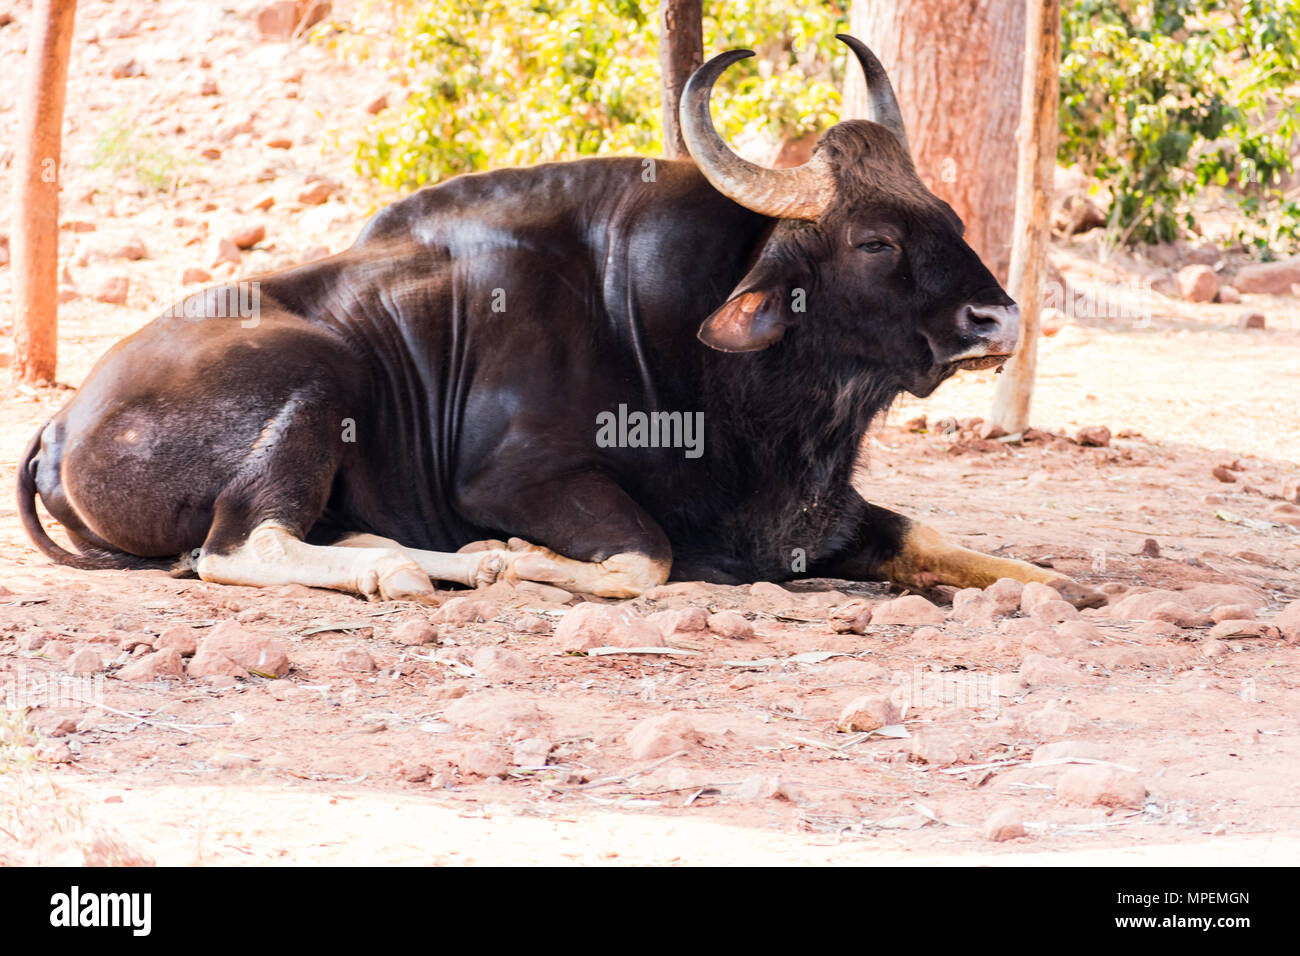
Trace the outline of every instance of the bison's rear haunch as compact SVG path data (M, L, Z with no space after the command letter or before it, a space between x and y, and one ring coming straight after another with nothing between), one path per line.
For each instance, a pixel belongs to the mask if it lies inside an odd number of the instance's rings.
M38 488L35 472L40 466L41 443L48 421L33 436L18 463L17 476L17 508L24 527L29 537L39 550L56 563L84 570L169 569L181 570L179 562L173 560L161 561L139 557L118 551L97 549L87 543L83 543L81 553L69 552L51 539L41 523L35 504ZM44 497L47 502L54 496Z
M870 120L842 122L826 132L808 164L795 170L767 170L735 156L711 125L708 96L716 79L744 50L725 54L700 67L683 94L680 115L692 162L630 159L595 159L457 177L396 203L371 220L352 249L317 263L257 278L258 316L223 317L221 287L192 297L110 351L26 454L19 472L20 510L32 541L53 560L82 567L163 567L185 554L206 580L265 586L296 582L387 598L427 598L434 579L479 586L505 575L613 597L631 596L672 577L736 583L810 574L892 579L909 587L980 585L1002 576L1053 583L1079 604L1100 596L1034 567L956 548L930 530L865 501L852 484L860 439L873 418L904 391L925 396L956 370L1000 364L1015 349L1017 308L963 239L960 219L916 177L894 93L878 61L864 45L846 37L870 84ZM608 422L636 420L704 423L686 447L611 435ZM84 555L54 545L35 517L36 492Z

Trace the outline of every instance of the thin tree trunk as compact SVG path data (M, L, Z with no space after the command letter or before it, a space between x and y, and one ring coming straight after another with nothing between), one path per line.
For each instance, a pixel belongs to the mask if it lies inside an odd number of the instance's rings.
M17 136L12 229L12 266L14 278L14 371L23 382L55 381L57 358L58 199L62 129L68 64L77 0L36 0L32 13L32 24L26 57L26 71Z
M1025 34L1025 0L856 0L850 12L850 32L870 46L884 65L898 94L917 169L924 183L950 204L965 223L967 240L1002 283L1008 278L1014 211L1015 151L1011 148L1019 118ZM844 118L866 117L865 83L853 57L845 81Z
M1028 0L1028 14L1025 70L1022 97L1023 109L1018 135L1019 162L1017 171L1016 214L1009 291L1021 308L1019 348L999 378L989 419L1014 434L1028 427L1034 385L1042 293L1050 235L1050 208L1057 151L1061 33L1060 0Z
M660 59L662 78L663 102L662 108L664 153L669 158L685 158L688 154L681 132L678 111L681 94L690 76L703 62L702 0L660 0Z

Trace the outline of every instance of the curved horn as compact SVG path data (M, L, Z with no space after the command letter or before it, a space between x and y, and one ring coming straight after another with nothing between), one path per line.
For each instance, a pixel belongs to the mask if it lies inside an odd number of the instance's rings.
M868 88L868 114L867 119L885 127L893 133L907 152L911 153L903 119L892 85L881 63L866 45L854 37L847 34L837 34L836 38L847 45L855 55L862 68Z
M787 169L769 169L750 162L735 154L717 132L711 119L709 102L712 88L723 71L733 63L755 55L751 50L732 50L715 56L694 72L683 91L679 108L683 137L689 153L710 183L728 198L757 213L783 219L816 220L827 207L834 194L834 179L825 160L816 155L803 166Z

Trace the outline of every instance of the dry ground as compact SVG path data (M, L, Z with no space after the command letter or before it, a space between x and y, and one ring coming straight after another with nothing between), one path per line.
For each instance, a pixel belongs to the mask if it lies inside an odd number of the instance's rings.
M439 644L413 648L391 640L398 624L440 612L295 588L271 592L223 587L151 573L91 573L51 566L28 544L11 506L0 512L0 687L53 686L78 648L102 651L98 704L34 708L26 719L37 740L10 714L1 733L0 862L310 863L315 862L850 863L1295 862L1300 768L1300 652L1276 638L1211 641L1204 625L1156 629L1104 609L1083 615L1097 632L1082 642L1014 615L987 623L868 627L866 634L835 633L826 617L852 598L888 599L883 586L829 581L803 583L787 594L691 584L670 586L628 604L640 613L691 606L741 611L756 629L750 640L678 632L669 642L689 655L564 655L553 626L569 608L546 592L492 588L468 623L439 622ZM926 402L906 402L869 441L871 464L861 483L870 499L924 519L972 547L1042 561L1112 592L1112 604L1144 588L1182 590L1197 609L1246 601L1265 619L1300 596L1300 532L1276 515L1283 482L1300 476L1300 310L1288 299L1193 307L1156 297L1139 322L1080 317L1044 343L1035 420L1062 433L1104 423L1118 436L1107 449L1060 441L1017 444L906 430L905 420L979 416L990 404L992 373L963 375ZM184 267L241 275L300 260L314 247L343 248L370 207L330 134L357 129L386 80L362 67L344 67L309 45L257 40L242 4L81 3L72 68L63 218L96 227L67 233L60 381L76 385L105 348L177 297ZM121 681L131 640L183 625L201 634L228 618L287 643L293 667L285 679ZM190 181L167 195L90 162L101 130L124 117L182 163ZM1148 796L1126 807L1078 806L1057 798L1060 777L1083 764L1030 762L1037 747L1070 740L1067 755L1131 767ZM69 392L9 388L2 400L0 471L9 477L26 438ZM838 733L835 718L856 695L922 689L901 719L906 738ZM668 760L633 759L626 736L639 722L671 710L685 715L698 734ZM1139 281L1143 266L1063 246L1055 259L1076 288ZM247 223L266 225L267 238L235 264L213 268L215 241ZM16 76L29 4L17 4L17 22L0 29L0 70ZM981 825L999 807L1021 817L1026 836L990 843ZM117 275L130 281L125 307L95 302L98 284ZM314 176L340 185L323 205L297 201ZM1242 310L1266 312L1270 328L1249 333L1235 327ZM17 124L13 102L0 102L0 154ZM110 68L133 58L145 75L113 80ZM113 253L138 236L147 256L126 261ZM0 315L11 305L9 269L0 267ZM1231 485L1214 479L1213 467L1237 461ZM1158 541L1159 557L1142 555L1145 539ZM358 649L375 668L356 671ZM12 174L0 160L0 190Z

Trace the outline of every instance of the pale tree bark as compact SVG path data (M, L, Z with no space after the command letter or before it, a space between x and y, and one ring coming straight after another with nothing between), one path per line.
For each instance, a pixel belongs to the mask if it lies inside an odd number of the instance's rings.
M1060 0L1029 0L1022 114L1017 138L1019 159L1016 183L1016 214L1008 291L1020 306L1021 318L1018 352L1004 368L997 385L990 420L1014 434L1028 426L1035 378L1043 284L1050 240L1050 210L1057 149L1061 39Z
M703 63L702 0L660 0L660 58L663 100L662 107L664 154L669 158L684 158L688 155L681 132L678 110L681 94L689 77Z
M17 147L13 184L12 257L15 308L13 365L15 374L24 382L55 381L57 358L58 199L62 130L68 62L77 0L36 0L33 6L16 143Z
M867 44L881 60L897 92L917 168L924 183L952 206L965 223L967 240L1002 283L1008 278L1014 208L1013 184L1016 170L1015 133L1017 128L1025 41L1025 0L855 0L850 13L850 32ZM860 68L851 56L845 83L844 119L866 117L865 87Z

